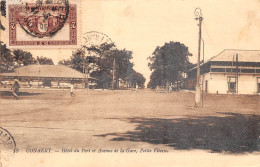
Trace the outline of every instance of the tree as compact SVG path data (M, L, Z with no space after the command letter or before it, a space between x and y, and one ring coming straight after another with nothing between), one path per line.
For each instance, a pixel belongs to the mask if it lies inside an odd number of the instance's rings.
M150 78L150 80L147 86L149 88L154 88L158 85L163 85L162 82L162 77L161 79L162 76L160 70L155 70L151 73Z
M115 44L113 43L104 43L100 45L93 45L89 47L85 46L82 47L85 48L87 50L88 54L94 54L96 58L97 57L103 57L106 53L114 48L115 48Z
M108 52L104 55L103 60L104 62L102 63L103 65L102 69L107 71L111 71L113 68L113 63L115 58L115 77L117 88L119 87L119 80L121 79L125 81L127 76L130 75L133 69L133 63L129 62L132 58L132 52L124 49L122 50L120 50L116 48Z
M97 88L100 88L105 89L109 88L110 84L112 81L112 75L110 71L94 71L89 75L92 77L96 79Z
M117 86L118 88L120 78L125 81L127 77L132 73L133 63L129 61L132 59L132 52L125 49L121 50L117 49L113 43L109 44L105 43L98 46L94 46L88 47L84 46L76 50L68 60L62 60L57 63L61 65L65 65L69 67L77 70L83 73L83 69L87 70L91 77L97 78L97 87L104 88L108 88L112 81L112 76L113 64L114 58L116 63L115 74L115 78L117 82Z
M132 71L133 65L134 64L129 61L132 59L132 52L124 49L120 50L116 48L109 48L112 50L106 50L103 54L102 52L102 56L96 58L95 63L98 66L97 71L93 71L91 74L92 77L99 79L100 82L101 80L100 86L103 87L104 85L109 86L112 81L112 77L113 63L115 59L115 73L116 87L119 88L119 80L121 79L125 82L127 77ZM107 83L102 83L105 82Z
M42 57L37 57L37 60L39 64L44 65L54 65L53 60L50 58L45 57L41 56Z
M169 43L166 43L161 47L158 46L153 53L152 56L148 57L149 62L148 66L152 72L151 76L150 77L149 87L154 88L158 85L165 86L167 82L168 83L174 83L182 79L182 75L181 74L187 71L190 64L189 60L189 56L193 56L189 53L188 47L187 47L183 44L179 42L174 42L170 41Z
M0 65L1 70L0 72L12 72L14 69L19 67L37 63L36 59L34 58L30 52L24 51L20 49L14 50L13 52L5 46L7 45L0 41L1 45L0 51ZM39 61L43 64L53 64L52 60L48 58L41 57Z
M71 68L72 68L72 64L71 59L62 59L64 60L60 60L58 63L58 65L62 65L67 66Z
M85 50L84 48L80 48L76 50L77 51L72 52L72 56L68 59L64 59L59 61L58 64L60 65L64 65L81 72L83 72L83 69L87 67L89 63L86 56L85 55Z
M0 73L11 71L12 71L14 64L14 59L12 53L6 46L6 44L4 44L1 40L0 43Z
M37 62L35 58L34 58L30 52L24 51L20 49L15 50L13 51L14 57L14 62L17 63L18 66L24 66L22 65L26 66L30 64L36 64Z
M1 0L0 3L0 11L1 15L0 18L1 16L6 17L6 1L5 0ZM1 21L1 17L0 20L0 30L3 30L4 32L5 28L2 24Z
M135 87L136 83L138 86L139 87L143 88L145 87L144 84L146 80L144 76L140 73L139 73L134 70L133 70L131 74L129 75L128 82L129 82L131 87Z

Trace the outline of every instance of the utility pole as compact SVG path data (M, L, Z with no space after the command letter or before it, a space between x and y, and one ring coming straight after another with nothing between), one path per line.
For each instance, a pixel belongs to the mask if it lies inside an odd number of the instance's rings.
M85 88L89 88L88 77L88 64L85 62L84 61L83 70L85 81Z
M201 103L202 101L201 105L203 109L204 97L204 89L203 91L204 87L204 76L203 74L202 83L202 100ZM204 41L201 37L201 39L203 43L203 66L204 64Z
M236 54L236 92L238 95L238 54Z
M83 64L83 68L82 72L84 77L84 81L82 81L82 88L86 89L84 88L86 88L85 83L86 85L86 81L85 68L85 64Z
M114 90L114 86L115 72L115 60L114 58L113 65L113 70L112 75L113 73L112 82L112 90Z
M86 75L87 89L89 89L89 79L88 81L89 76L88 65L87 63Z
M203 61L202 59L203 63L204 65L204 48L205 44L204 46L204 41L201 37L201 40L203 44Z
M195 105L196 107L200 107L201 105L201 96L200 79L200 58L201 42L201 26L203 18L202 13L200 8L196 8L194 13L196 17L195 20L199 20L199 25L198 23L199 29L199 34L198 47L198 51L197 68L197 81L196 85L195 100Z

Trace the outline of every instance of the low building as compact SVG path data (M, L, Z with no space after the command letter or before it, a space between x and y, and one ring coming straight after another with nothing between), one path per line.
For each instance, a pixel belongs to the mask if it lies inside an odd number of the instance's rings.
M11 84L14 79L18 79L19 80L22 87L36 87L40 88L44 87L55 88L68 88L73 84L78 88L85 88L87 84L85 83L90 82L88 83L93 82L94 78L88 77L87 76L87 75L63 65L27 65L29 66L25 66L15 69L13 73L4 73L0 74L0 77L1 81L4 85L8 86L8 82L9 83Z
M229 94L229 93L236 94L260 94L260 50L229 50L225 50L216 56L210 59L204 63L202 62L200 66L201 81L202 91L206 93ZM188 76L185 83L186 88L193 89L195 88L196 83L197 67L196 67L188 71Z

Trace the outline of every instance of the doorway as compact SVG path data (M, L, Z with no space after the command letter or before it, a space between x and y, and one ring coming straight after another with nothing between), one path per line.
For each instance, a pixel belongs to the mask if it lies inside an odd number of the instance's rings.
M236 89L237 91L236 86L237 86L236 83L236 77L228 77L228 93L236 93Z

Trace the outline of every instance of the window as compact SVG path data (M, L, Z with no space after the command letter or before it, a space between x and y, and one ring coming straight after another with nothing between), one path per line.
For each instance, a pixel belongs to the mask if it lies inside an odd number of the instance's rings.
M255 73L255 69L241 69L241 72L244 73Z
M225 72L225 68L211 68L211 72Z

